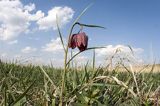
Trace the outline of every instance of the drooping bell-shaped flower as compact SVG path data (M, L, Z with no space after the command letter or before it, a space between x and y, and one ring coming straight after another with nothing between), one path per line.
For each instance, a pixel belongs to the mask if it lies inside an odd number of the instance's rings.
M82 51L86 50L88 45L88 36L83 32L76 35L76 43L79 50Z
M73 48L77 47L78 47L78 48L81 52L87 49L88 43L88 36L83 32L81 32L77 34L73 34L70 39L69 42L69 46L68 44L69 48L75 49Z
M73 34L72 36L71 34L71 38L70 36L68 47L73 49L76 48L76 35L78 34Z

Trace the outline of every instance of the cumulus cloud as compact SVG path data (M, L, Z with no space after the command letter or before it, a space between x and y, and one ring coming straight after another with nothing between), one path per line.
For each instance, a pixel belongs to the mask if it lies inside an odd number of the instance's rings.
M24 9L29 11L33 11L36 7L35 8L35 4L30 3L29 5L24 6Z
M64 7L55 7L48 11L48 12L47 16L44 17L37 21L38 26L39 24L39 29L46 29L53 28L54 30L57 29L56 24L56 15L57 15L60 27L61 27L66 24L72 19L74 12L72 8L66 6Z
M106 48L104 48L96 50L96 54L99 59L99 61L98 59L99 63L101 63L104 61L102 60L109 59L113 56L115 57L118 56L118 58L125 58L131 61L132 62L137 63L135 62L141 63L143 62L142 57L141 59L140 55L144 50L141 48L133 48L132 46L132 50L128 47L129 46L121 45L112 46L114 45L110 45L106 46ZM132 54L132 51L133 51L134 54Z
M34 48L28 46L21 50L22 53L29 53L37 51L37 50L38 49Z
M39 27L39 29L47 29L51 28L56 29L56 14L58 17L60 26L62 26L66 24L72 19L74 12L72 9L72 8L66 6L64 7L55 7L48 11L48 13L45 17L45 13L40 10L37 10L36 12L36 7L34 3L31 3L27 5L21 4L23 3L19 0L0 0L0 40L9 40L23 34L21 33L27 33L31 31L30 27L32 24L32 22L36 22Z
M110 56L116 53L116 51L119 51L119 53L123 54L121 53L126 54L131 54L131 50L128 46L120 45L112 46L114 45L110 45L106 46L106 48L104 48L96 50L97 55L100 56L106 56L106 55ZM132 48L133 52L137 54L138 52L138 54L143 52L143 49L141 48Z
M29 20L34 21L41 19L43 16L44 18L44 13L40 10L39 9L36 13L29 16Z
M55 53L64 51L63 50L63 49L60 38L59 37L55 39L53 39L43 47L42 46L42 51L50 52Z
M31 14L31 13L35 8L35 4L23 5L20 0L1 0L0 3L0 40L8 40L18 36L19 35L23 32L29 31L28 30L29 25L30 27L30 21L38 19L41 17L43 17L43 13L41 11L37 11L36 14Z

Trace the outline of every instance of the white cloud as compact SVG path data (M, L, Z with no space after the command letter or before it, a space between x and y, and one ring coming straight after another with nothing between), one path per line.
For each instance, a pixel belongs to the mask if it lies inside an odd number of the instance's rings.
M144 51L142 48L133 48L132 46L132 49L134 54L133 56L131 49L127 46L123 45L119 45L113 46L114 45L110 45L106 46L106 48L104 48L96 50L96 54L98 58L98 60L96 60L100 63L104 63L103 62L108 60L109 62L111 57L112 59L113 54L114 56L115 61L119 61L119 58L127 59L131 62L136 63L136 62L138 63L142 63L143 61L141 57L140 58L140 54Z
M29 27L31 23L30 22L32 21L40 18L43 17L44 14L40 11L36 11L38 12L35 14L31 14L31 12L35 9L35 5L34 4L24 5L22 4L20 0L1 0L0 3L0 40L9 40L13 38L18 36L19 35L24 32L26 32L30 29L27 28Z
M44 17L44 13L40 10L38 10L35 14L31 15L30 15L29 19L33 21L39 20L40 18Z
M112 54L116 53L116 51L121 51L119 53L127 54L131 54L131 50L128 46L120 45L112 46L114 45L109 45L107 46L105 47L107 48L104 48L96 50L97 55L100 56L105 56L103 55L107 56L105 55L109 56L114 55ZM140 53L144 52L143 51L143 49L141 48L132 48L132 49L135 54Z
M28 46L21 50L22 53L29 53L37 51L37 50L38 49L34 48Z
M1 55L0 53L0 57L6 57L7 55L7 53L2 53Z
M31 11L35 10L36 6L35 8L35 4L30 3L29 5L24 6L24 9L30 11Z
M33 29L29 29L32 24L32 22L36 22L38 25L40 30L41 29L47 29L51 28L56 29L56 14L58 15L59 21L60 27L61 27L66 24L72 19L74 12L72 9L72 8L66 6L64 7L55 7L48 11L48 13L46 17L43 11L39 10L35 11L36 9L36 8L35 4L31 3L27 5L23 5L21 1L19 0L0 0L0 40L4 40L4 41L12 39L20 35L24 35L21 33L28 33Z
M13 45L13 44L17 44L18 42L18 40L12 40L14 41L9 41L8 44Z
M72 19L74 12L72 8L66 6L64 7L55 7L48 11L48 12L47 16L44 17L39 20L38 20L37 24L39 25L39 29L46 29L53 28L54 30L57 29L56 24L56 14L58 17L58 19L60 27L61 27L66 24Z
M42 51L52 52L53 53L62 52L63 50L63 49L60 38L59 37L55 39L52 39L49 44L48 42L43 48L42 46Z

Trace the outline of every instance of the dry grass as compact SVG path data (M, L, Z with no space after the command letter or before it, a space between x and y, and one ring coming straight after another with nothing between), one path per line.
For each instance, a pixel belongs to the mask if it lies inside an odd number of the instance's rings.
M160 105L160 102L158 98L160 98L160 73L151 71L157 68L159 69L159 65L156 65L157 67L150 66L147 68L148 72L134 72L134 67L132 71L130 67L127 67L128 71L118 71L122 69L115 67L112 71L105 67L93 68L87 65L79 71L76 69L70 68L66 74L65 89L63 100L63 104L70 106L109 106L113 105L118 106L138 106L142 105L147 106L156 105ZM53 67L44 67L34 66L30 65L26 66L17 65L13 63L11 64L0 62L0 105L3 106L13 105L16 106L58 106L59 102L61 83L61 73L64 69L56 69Z

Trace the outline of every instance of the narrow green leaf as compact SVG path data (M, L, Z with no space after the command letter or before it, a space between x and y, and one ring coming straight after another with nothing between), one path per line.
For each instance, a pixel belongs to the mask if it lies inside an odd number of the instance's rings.
M62 45L65 52L66 52L65 45L64 44L62 35L58 24L58 16L56 14L56 22L59 35L59 36L61 40Z
M100 28L107 29L104 27L96 25L86 24L77 23L78 25L87 27Z
M82 102L80 103L87 104L88 104L90 99L91 98L86 97L88 96L83 95L83 92L82 94L78 93L76 95L78 100Z
M89 106L86 104L81 103L77 102L79 103L74 103L74 105L72 106Z
M55 89L56 87L54 83L49 76L41 66L40 68L46 77L54 87Z
M101 87L106 86L104 87L114 86L112 87L118 86L120 85L115 84L111 84L99 83L92 83L91 86L95 86L99 87L97 86Z
M80 18L88 9L89 8L94 4L92 3L88 5L81 13L75 20L73 23L74 25L77 21L78 23L78 21Z
M93 80L96 76L99 76L97 75L101 72L100 71L102 68L100 66L95 70L93 71L92 76Z
M93 71L95 68L95 50L93 50Z
M132 55L134 55L134 52L131 46L129 45L127 45L131 51Z
M85 66L85 71L86 75L85 73L86 84L89 80L89 72L87 70L88 65L89 61L87 61L87 64ZM83 83L82 82L82 84L83 84Z
M11 105L12 106L19 102L27 93L33 86L35 82L35 80L26 90L23 94L18 97Z

